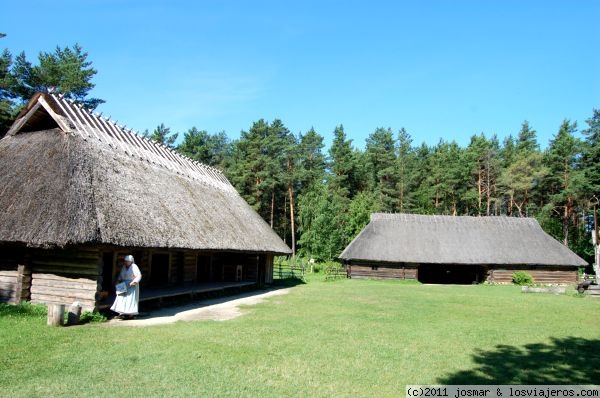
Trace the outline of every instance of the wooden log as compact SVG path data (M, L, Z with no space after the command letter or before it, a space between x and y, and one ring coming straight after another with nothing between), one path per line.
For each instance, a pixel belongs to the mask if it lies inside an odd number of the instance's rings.
M31 286L31 295L46 295L62 297L78 298L81 297L89 297L94 298L97 289L75 289L55 288L43 286Z
M33 298L29 301L33 304L42 304L46 305L53 304L60 304L65 306L70 305L72 301L60 301L51 299L41 300L33 299ZM96 307L96 302L92 300L77 300L83 310L87 311L91 311Z
M12 283L16 282L17 274L9 276L5 275L0 275L0 283Z
M37 278L32 281L31 286L43 286L59 288L80 289L87 290L91 289L96 290L98 289L98 283L94 280L81 279L65 280L53 280L41 279Z
M79 276L84 275L97 277L99 274L97 267L81 268L70 267L58 266L45 266L33 265L31 270L35 273L57 273L74 275Z
M64 323L64 316L65 304L56 304L52 303L48 305L48 313L47 324L50 326L62 326Z
M63 280L74 281L72 280L89 281L94 280L97 278L79 277L81 278L63 276L49 273L45 273L41 272L42 273L35 273L34 276L37 279L58 280Z
M0 282L0 290L14 290L16 282Z

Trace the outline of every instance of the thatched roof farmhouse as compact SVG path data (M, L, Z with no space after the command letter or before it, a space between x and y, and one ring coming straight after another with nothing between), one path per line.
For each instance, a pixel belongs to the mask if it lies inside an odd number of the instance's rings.
M121 256L132 252L143 273L142 288L160 288L208 283L237 282L267 283L271 281L273 255L290 253L290 249L244 200L220 171L189 159L158 143L151 141L53 94L39 93L34 96L0 143L0 299L16 301L27 299L43 302L71 302L78 299L89 307L96 307L112 288L113 276L119 269Z
M488 217L464 217L374 213L369 223L338 257L349 265L352 278L369 277L382 278L417 279L424 282L459 283L469 283L486 281L509 282L514 271L521 270L528 272L539 282L576 282L577 268L588 264L568 248L544 232L534 218Z

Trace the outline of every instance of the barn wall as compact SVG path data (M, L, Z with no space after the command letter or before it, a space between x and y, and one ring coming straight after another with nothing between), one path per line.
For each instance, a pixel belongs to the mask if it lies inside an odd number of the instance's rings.
M9 303L15 303L16 301L17 270L0 270L0 302Z
M29 290L31 282L31 270L29 257L25 255L24 247L0 246L0 302L15 304L25 300L29 300Z
M14 270L0 270L0 302L15 304L17 304L25 300L29 300L30 295L31 277L31 269L23 264L16 264Z
M94 309L115 292L111 289L103 291L102 286L104 279L109 280L107 286L113 287L123 263L123 257L128 254L133 254L142 274L142 288L150 281L151 261L152 253L166 253L170 254L168 285L195 284L197 279L197 256L207 256L211 259L213 282L234 281L241 275L241 281L272 282L273 265L273 255L269 254L262 255L246 253L210 252L191 250L143 249L130 249L106 245L69 247L64 249L34 249L22 247L0 246L0 302L18 303L23 300L29 300L33 303L52 303L70 305L77 300L86 311ZM111 263L104 267L104 258L110 259Z
M85 248L81 247L62 250L38 250L32 253L31 262L31 281L30 298L32 303L55 303L69 305L76 301L80 303L84 310L94 310L101 288L101 281L102 263L100 252L97 248Z
M523 266L521 267L501 267L503 268L490 267L487 279L488 282L497 283L512 283L512 273L519 271L523 271L529 273L533 278L535 283L548 284L573 284L578 282L578 271L572 267L561 267L557 266L553 267L529 266Z
M407 279L412 280L416 280L418 275L418 270L416 265L400 263L401 264L379 263L374 262L367 264L362 263L360 264L352 264L350 267L350 274L351 278L360 279L372 278L375 279L399 279L403 280Z

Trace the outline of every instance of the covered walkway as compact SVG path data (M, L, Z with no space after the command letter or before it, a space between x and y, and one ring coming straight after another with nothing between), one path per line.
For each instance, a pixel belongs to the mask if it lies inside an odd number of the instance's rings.
M143 287L140 288L140 303L145 302L155 301L160 305L164 299L182 297L186 297L192 299L196 296L208 293L229 293L233 294L238 292L243 288L257 285L256 282L241 281L243 282L215 282L186 284L161 288ZM115 299L115 295L112 294L102 300L98 309L105 309L110 308Z

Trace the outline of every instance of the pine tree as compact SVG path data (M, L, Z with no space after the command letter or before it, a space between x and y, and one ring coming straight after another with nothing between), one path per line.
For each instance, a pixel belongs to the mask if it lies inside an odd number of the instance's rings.
M462 150L454 140L450 143L440 140L437 146L433 148L432 152L429 158L429 172L426 182L429 187L435 213L440 214L445 214L458 215L463 192L466 188L465 175L468 175L468 169L463 171L462 154Z
M28 61L24 52L17 56L14 62L12 73L16 81L14 92L23 102L28 101L35 92L52 90L62 94L67 98L82 104L88 108L93 109L105 101L97 98L88 98L89 92L96 86L91 81L97 72L92 66L92 62L88 60L88 55L78 43L71 47L62 48L57 46L53 53L40 52L37 65L33 65Z
M594 109L592 117L586 120L588 128L583 130L582 132L585 136L582 158L582 166L586 180L586 190L590 199L594 196L598 199L600 199L600 109Z
M88 59L88 54L76 43L72 48L67 47L63 48L57 47L53 53L40 52L38 58L38 64L34 65L28 61L24 52L20 54L13 60L12 54L6 48L0 56L0 138L4 135L21 109L37 91L51 91L64 95L68 99L72 100L84 105L92 110L105 101L100 99L88 97L90 91L94 86L92 79L97 72Z
M431 174L431 165L432 149L423 142L415 151L416 165L416 171L414 181L415 186L414 201L414 211L419 214L435 214L433 193L428 184L427 181Z
M539 145L537 142L537 134L535 130L531 129L527 120L522 123L522 126L517 138L516 143L515 149L517 153L533 153L539 151Z
M550 216L559 219L562 227L562 241L567 246L569 242L569 232L572 227L577 224L577 207L583 195L584 181L584 174L580 166L580 156L581 142L574 136L577 127L576 123L565 120L561 125L558 132L551 141L544 157L545 162L548 168L548 174L544 182L545 186L545 193L549 201L545 207Z
M505 206L509 216L514 215L514 209L516 208L518 216L522 217L529 216L528 206L532 197L532 193L539 189L541 183L549 171L543 164L543 157L538 151L519 155L514 161L503 170L499 178L499 185L502 192L507 198L508 202Z
M7 132L15 117L14 100L15 98L14 89L16 82L11 72L12 60L12 55L6 48L0 56L0 138Z
M334 138L329 152L330 158L329 165L330 175L328 183L330 189L337 192L340 197L347 198L352 198L357 192L357 176L358 170L356 162L356 155L352 147L352 140L347 139L342 125L335 127L334 134Z
M499 148L499 144L495 136L489 141L482 132L480 135L475 135L471 137L471 141L466 151L466 157L471 166L471 171L473 178L473 184L471 196L477 197L477 215L483 215L490 216L493 211L496 215L499 211L499 206L495 206L497 199L496 197L497 191L496 181L499 173L499 160L498 156Z
M397 163L396 167L397 179L396 187L397 197L397 210L402 213L409 213L414 209L415 203L416 178L418 171L417 159L415 151L412 147L412 139L407 131L402 127L398 133L397 146Z
M506 200L504 206L507 214L511 216L516 214L521 217L530 216L532 212L533 200L538 196L542 181L549 171L543 164L542 158L536 136L536 131L531 128L528 122L524 121L515 144L512 148L507 140L501 152L503 168L498 179L501 191Z
M163 123L159 124L150 135L146 130L143 135L149 138L166 146L173 148L178 135L177 133L173 134L170 132L170 128L166 127Z
M397 164L393 134L391 129L378 128L366 139L366 158L368 162L370 173L370 179L378 198L379 207L385 212L393 212L396 206L397 200L396 189L397 177L396 168Z
M223 131L213 135L204 130L199 130L195 127L191 127L184 135L183 141L177 147L178 151L192 159L197 161L223 170L230 158L232 149L230 140Z

